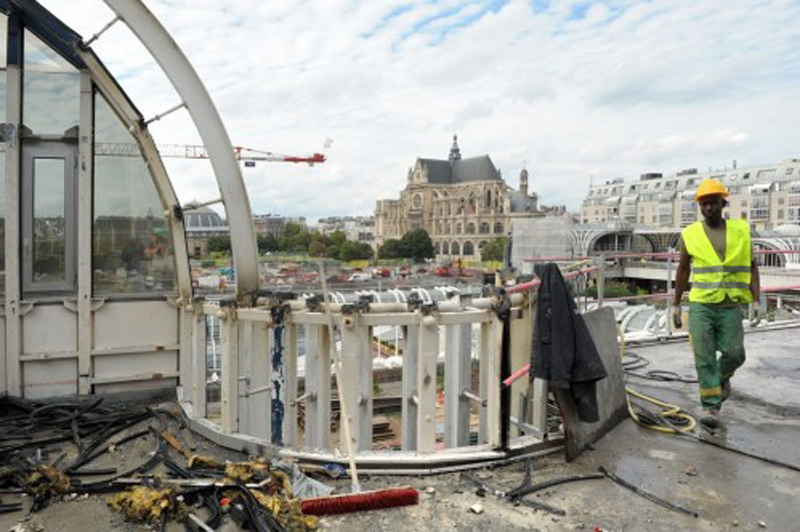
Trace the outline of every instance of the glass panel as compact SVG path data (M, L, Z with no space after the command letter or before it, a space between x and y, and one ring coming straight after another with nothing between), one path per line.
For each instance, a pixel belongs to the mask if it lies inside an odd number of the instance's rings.
M173 292L176 284L174 250L168 222L164 215L165 208L162 204L148 169L133 139L104 99L98 94L95 99L95 139L97 144L129 148L123 150L101 149L96 144L94 188L93 273L94 293L103 295L156 293ZM116 155L104 155L104 153L132 153L134 156Z
M65 269L66 232L65 179L65 163L64 159L46 158L35 158L33 169L33 204L34 215L33 226L33 282L64 282L66 278Z
M4 298L5 294L5 187L5 144L0 142L0 298ZM0 122L5 122L6 112L6 84L7 38L7 23L8 17L5 15L0 15Z
M80 75L78 71L59 55L26 29L24 36L25 58L23 88L23 124L36 135L64 135L70 129L79 126Z
M5 152L0 150L0 298L4 297L5 293L5 247L4 243L5 239ZM4 102L1 103L4 107Z

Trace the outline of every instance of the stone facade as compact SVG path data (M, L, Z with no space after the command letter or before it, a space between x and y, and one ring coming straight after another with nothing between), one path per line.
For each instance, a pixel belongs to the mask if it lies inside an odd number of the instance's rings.
M400 239L407 231L424 228L432 238L437 256L480 259L480 250L492 239L510 233L512 219L545 216L538 204L538 194L528 192L528 171L523 169L520 174L520 189L516 190L506 184L488 155L463 159L455 136L448 160L418 158L413 168L409 169L405 189L401 191L399 199L382 199L377 202L375 218L375 245L377 250L387 239Z

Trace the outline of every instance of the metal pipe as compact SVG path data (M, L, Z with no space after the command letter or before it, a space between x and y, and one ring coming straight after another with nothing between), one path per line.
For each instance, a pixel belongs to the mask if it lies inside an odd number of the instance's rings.
M89 48L91 44L116 23L120 20L120 15L116 15L110 22L105 25L87 41L83 43L84 48Z

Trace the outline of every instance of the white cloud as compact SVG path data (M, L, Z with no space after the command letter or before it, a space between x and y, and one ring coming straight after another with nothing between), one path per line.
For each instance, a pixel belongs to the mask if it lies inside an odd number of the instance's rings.
M576 2L554 1L535 11L530 1L466 2L320 0L269 2L250 0L148 0L148 4L188 56L206 84L235 144L290 154L318 153L328 137L334 139L327 163L313 168L265 162L244 172L255 211L317 216L372 212L376 199L395 196L405 183L407 169L417 157L447 157L452 133L458 133L464 157L488 153L514 187L520 170L526 163L543 204L565 203L575 210L585 193L591 176L598 180L621 176L631 178L648 171L672 172L682 168L769 163L799 154L800 132L794 117L800 116L800 60L795 52L800 42L796 26L800 3L782 0L743 2L677 0ZM165 76L125 28L117 24L94 47L147 117L163 111L178 101ZM183 201L218 197L208 162L170 160L168 164L176 190ZM84 37L95 33L113 15L100 0L42 1ZM184 113L170 116L152 127L159 143L196 143L200 140Z

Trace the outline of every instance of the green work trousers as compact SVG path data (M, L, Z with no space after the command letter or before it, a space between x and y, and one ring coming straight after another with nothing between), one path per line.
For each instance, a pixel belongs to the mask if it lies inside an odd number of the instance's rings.
M721 403L721 382L731 378L734 373L745 361L743 321L743 313L741 305L732 307L695 303L690 303L689 324L689 332L693 350L698 379L700 397L703 408L718 407Z

